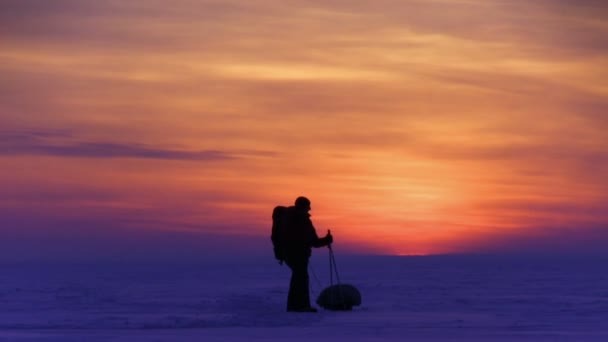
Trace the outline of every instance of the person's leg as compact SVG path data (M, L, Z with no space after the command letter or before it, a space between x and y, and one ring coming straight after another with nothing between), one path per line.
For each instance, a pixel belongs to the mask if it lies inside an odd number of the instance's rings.
M292 273L291 276L288 295L287 302L287 311L291 311L296 309L298 305L297 300L297 286L298 288L297 279L297 269L295 265L287 260L287 264L290 268Z
M311 307L310 303L309 290L308 263L308 258L295 258L287 261L288 266L291 268L292 272L288 297L287 310L290 311L308 311Z
M310 303L309 292L309 286L308 263L308 258L303 258L300 264L300 268L298 269L297 282L297 298L298 307L303 309L307 309L311 307Z

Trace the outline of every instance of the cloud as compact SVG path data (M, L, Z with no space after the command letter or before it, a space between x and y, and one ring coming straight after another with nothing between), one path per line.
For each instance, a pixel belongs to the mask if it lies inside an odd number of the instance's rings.
M51 42L91 47L98 46L103 52L109 47L136 47L141 50L199 46L198 52L211 51L229 59L238 51L237 56L273 58L284 61L286 57L302 56L344 59L350 48L360 51L361 45L383 46L392 33L408 30L418 36L435 36L455 38L461 42L501 42L527 54L542 55L552 52L551 58L567 58L573 55L602 54L608 48L607 27L602 19L606 17L608 6L599 2L585 1L585 5L556 1L412 1L381 0L367 3L338 1L295 1L288 4L275 0L250 2L246 1L175 1L169 6L163 1L154 0L125 2L121 1L86 2L70 0L43 1L39 0L3 0L3 10L0 16L3 38L13 38L19 41L32 40L47 44ZM386 53L394 55L398 46L393 43ZM217 51L219 47L230 47L229 51ZM346 45L329 45L339 41Z
M49 137L58 138L52 134L41 131L31 131L33 132L0 133L0 155L8 156L29 155L41 155L61 157L106 158L134 158L203 161L221 161L239 158L245 155L271 155L271 152L257 151L239 151L229 152L217 150L201 150L195 151L160 148L148 145L135 143L131 144L108 142L99 142L77 141L59 142L49 141Z
M482 142L473 145L461 144L457 146L448 144L422 144L416 147L411 153L435 159L455 160L502 161L529 163L545 163L548 161L556 162L581 163L598 166L608 166L608 153L599 148L595 149L585 149L578 146L569 146L566 141L562 143L558 142L552 144L540 142L520 143L489 144Z
M44 261L48 262L72 260L101 261L175 261L186 262L224 259L250 257L254 255L269 255L271 246L266 235L222 233L211 233L207 231L222 231L221 227L216 227L200 225L198 231L177 230L166 227L152 229L134 228L130 223L116 217L56 217L28 212L15 212L0 208L0 233L3 237L0 241L0 262L21 261Z
M603 199L598 198L592 202L581 200L573 202L571 197L551 195L536 193L533 195L526 195L516 199L507 197L505 198L488 199L482 203L478 204L477 208L485 211L497 213L498 212L512 219L518 219L523 226L529 225L533 223L540 224L550 222L563 223L566 219L573 225L587 226L608 221L608 214L605 209L608 202L608 196Z
M222 76L230 78L234 78L267 80L294 80L305 81L310 80L317 81L321 80L366 81L391 78L391 75L382 73L377 71L368 71L357 68L350 69L334 67L330 68L319 65L300 65L296 64L284 65L270 64L266 65L236 64L220 65L215 66L215 70Z
M3 38L18 42L38 43L38 47L67 46L77 50L83 47L89 49L94 48L106 52L112 49L137 48L140 53L146 51L182 48L202 39L207 43L204 50L217 43L224 41L223 36L239 23L239 18L264 17L273 8L264 5L250 6L247 2L233 1L218 2L214 1L195 2L188 0L177 0L168 6L164 1L152 0L127 2L111 0L100 2L86 2L70 0L45 1L37 0L8 0L3 2L3 10L0 14L0 20Z
M590 253L600 253L605 254L608 243L608 226L594 225L583 225L573 226L536 226L524 227L514 231L501 231L497 229L491 233L481 233L469 240L464 250L479 252L518 254L567 254L572 255Z

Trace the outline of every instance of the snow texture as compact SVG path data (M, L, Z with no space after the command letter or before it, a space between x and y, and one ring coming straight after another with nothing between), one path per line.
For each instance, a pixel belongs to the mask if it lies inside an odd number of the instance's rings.
M607 259L585 258L517 258L470 256L412 257L336 256L342 281L355 285L363 296L363 304L350 311L328 311L321 309L319 313L286 313L285 306L290 273L287 267L278 265L270 254L266 259L227 260L177 264L92 264L78 265L38 264L2 265L0 276L0 341L330 341L608 341L608 273L604 271ZM323 256L324 250L315 250L311 265L311 283L313 300L329 283L328 263Z

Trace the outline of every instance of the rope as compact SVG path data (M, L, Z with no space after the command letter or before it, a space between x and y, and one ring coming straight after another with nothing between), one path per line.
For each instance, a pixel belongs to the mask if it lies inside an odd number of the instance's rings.
M315 269L311 266L313 265L309 263L308 268L309 266L309 270L316 282L316 286L319 288L322 288L322 285L314 270ZM310 281L309 282L309 289L311 294L316 298L316 295L312 285Z
M331 274L335 273L338 285L341 283L340 280L337 268L337 265L335 260L335 256L333 252L333 249L330 243L329 247L330 265L330 272ZM332 278L331 284L333 285L333 280Z
M328 245L329 251L330 273L330 285L333 286L333 275L335 272L337 283L337 291L331 291L330 294L332 296L331 303L335 302L334 299L338 299L341 301L337 302L346 309L344 294L342 292L341 284L338 272L334 254L331 244Z
M333 253L332 249L331 244L328 246L329 250L329 254L328 252L329 257L329 261L330 277L330 286L333 286L333 276L334 272L333 267L334 263L333 262Z

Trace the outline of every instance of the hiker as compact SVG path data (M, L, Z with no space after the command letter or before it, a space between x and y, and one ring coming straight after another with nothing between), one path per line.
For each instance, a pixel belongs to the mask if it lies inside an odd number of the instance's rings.
M287 302L287 311L292 312L317 312L316 308L312 307L310 303L308 265L312 247L318 248L329 245L333 242L333 238L329 231L325 237L319 238L310 218L311 202L305 197L298 197L295 201L295 205L291 207L286 208L286 226L284 235L281 239L284 261L290 268L292 272Z

